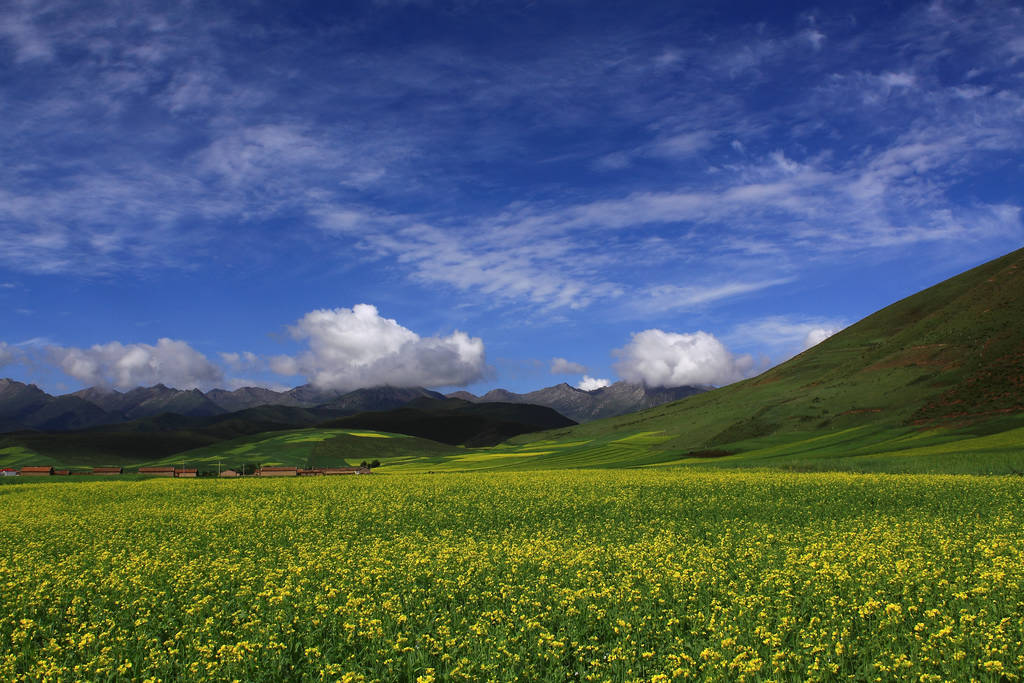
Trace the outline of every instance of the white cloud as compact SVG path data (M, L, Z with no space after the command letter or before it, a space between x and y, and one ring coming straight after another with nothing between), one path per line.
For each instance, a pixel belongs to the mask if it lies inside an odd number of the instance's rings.
M280 392L287 391L293 387L284 384L257 379L237 377L232 377L225 380L226 387L230 390L253 387L269 389L270 390Z
M710 147L713 143L713 132L702 130L682 133L663 138L654 142L652 152L660 156L677 157L687 157Z
M815 28L810 28L800 33L800 37L810 43L814 50L820 50L822 45L827 36Z
M761 281L737 282L726 282L714 285L698 286L659 285L651 288L638 298L631 301L629 306L637 313L662 312L681 309L693 309L717 301L750 293L791 282L794 278L778 278Z
M600 170L620 170L629 167L632 163L632 157L628 153L619 151L607 154L597 159L594 163L594 167Z
M612 352L621 359L616 364L615 369L624 380L656 387L670 387L688 385L722 385L731 383L743 378L753 369L754 361L749 355L735 356L714 335L701 331L690 334L671 333L656 329L649 329L632 335L631 341L624 347Z
M348 389L384 385L429 387L463 385L483 378L487 370L483 341L458 330L445 337L422 337L391 319L380 317L376 306L359 304L350 309L316 310L307 314L289 329L294 338L308 341L309 350L295 357L279 356L270 360L271 368L282 374L305 374L314 385L327 388Z
M52 45L40 32L35 26L27 9L27 4L23 2L19 10L0 17L0 38L5 38L11 42L15 49L16 62L20 63L34 60L49 61L54 57L54 49Z
M889 72L884 74L880 77L883 84L889 88L900 87L904 87L908 88L914 86L916 82L915 76L911 73L901 72Z
M9 345L4 342L0 342L0 368L13 363L15 359L15 350L10 347Z
M552 374L581 374L587 372L587 367L579 363L569 361L565 358L557 357L552 359L550 370Z
M238 371L258 368L261 364L260 358L255 354L248 351L238 353L236 352L223 352L219 354L223 362L233 370Z
M273 255L280 235L277 211L297 225L318 224L338 242L309 252L326 262L351 264L389 256L399 277L479 295L489 304L571 309L660 287L739 279L773 279L792 274L782 259L769 259L756 277L729 259L727 241L756 236L799 263L932 240L972 242L979 230L946 228L930 219L936 209L965 210L949 189L992 168L984 152L1020 153L1018 73L1005 73L1008 59L1023 56L1020 12L1005 3L971 9L916 5L870 33L813 20L792 30L770 22L711 38L673 25L660 38L615 31L609 41L561 40L539 43L525 62L498 57L466 61L464 53L445 44L366 52L329 51L339 59L306 69L322 46L280 33L262 55L238 55L229 40L230 14L213 8L119 10L16 0L0 10L0 46L15 54L12 75L30 79L54 54L90 56L52 66L39 91L15 79L4 89L10 164L0 175L0 262L12 269L42 272L147 271L154 266L194 267L212 240ZM545 144L543 154L567 163L563 186L519 186L513 193L528 200L500 209L496 193L478 193L479 170L519 159L536 162L532 140L577 140L565 130L601 131L598 148ZM653 232L692 257L677 270L628 268ZM573 158L607 170L636 165L638 173L608 173L602 183L574 184ZM145 121L152 134L126 140L123 132L146 100L166 115ZM985 87L956 88L956 69L945 71L970 46L967 78L985 72ZM272 58L277 71L253 68L251 78L232 78L234 60ZM787 84L752 108L743 91ZM765 151L778 148L798 161L765 162ZM725 74L756 80L732 88L719 87ZM876 96L879 108L861 106L861 90ZM418 205L433 207L416 216L400 216ZM743 158L722 156L730 141ZM697 151L710 165L691 169ZM664 168L655 179L647 175L651 163Z
M293 376L301 374L302 370L297 359L293 357L285 355L270 357L268 365L271 371L277 374L288 376Z
M611 383L609 379L599 378L595 378L585 375L576 387L584 391L591 391L609 386Z
M821 342L844 328L847 323L838 319L811 318L796 316L768 316L738 325L728 337L731 344L739 343L745 346L765 349L779 360L789 357Z
M85 349L70 347L51 346L47 349L51 358L67 374L89 385L103 385L126 389L160 383L182 389L213 386L223 379L223 371L184 341L160 338L155 346L142 343L125 344L115 341Z
M808 331L804 339L804 349L809 348L818 344L837 333L840 329L831 327L817 327Z

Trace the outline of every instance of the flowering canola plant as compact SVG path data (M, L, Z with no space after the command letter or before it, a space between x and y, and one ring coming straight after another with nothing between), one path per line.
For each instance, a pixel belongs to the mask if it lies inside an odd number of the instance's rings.
M1024 668L1024 482L1015 478L687 471L663 469L331 478L9 484L0 488L0 680L65 681L416 681L935 681L1018 681Z

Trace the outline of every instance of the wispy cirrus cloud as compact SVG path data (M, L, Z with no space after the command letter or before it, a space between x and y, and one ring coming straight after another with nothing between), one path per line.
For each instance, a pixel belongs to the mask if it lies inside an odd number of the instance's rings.
M1023 235L1018 197L979 189L990 170L1022 151L1019 39L1024 20L1014 4L995 2L981 11L935 3L914 5L865 29L822 11L791 24L738 25L730 35L624 26L598 41L538 36L528 49L499 32L500 51L481 51L453 40L380 42L373 50L348 48L380 29L390 10L380 6L309 36L284 23L249 21L220 6L181 8L144 3L130 16L110 6L89 9L58 2L44 8L17 2L0 11L0 33L13 79L6 88L0 151L17 162L0 170L0 263L11 270L87 274L192 268L211 254L244 267L246 256L278 250L284 233L307 242L312 260L387 264L410 287L442 287L483 306L526 306L550 313L630 300L643 312L676 311L799 281L803 264L921 245L971 242L997 251ZM963 69L949 67L949 51L970 56Z
M839 319L822 317L774 315L758 318L739 324L726 337L727 341L744 347L761 349L763 353L771 354L776 362L784 360L823 341L846 327L849 322Z
M582 374L587 372L588 368L584 365L560 357L552 358L550 369L551 374Z
M0 368L14 363L17 358L17 350L4 342L0 341Z

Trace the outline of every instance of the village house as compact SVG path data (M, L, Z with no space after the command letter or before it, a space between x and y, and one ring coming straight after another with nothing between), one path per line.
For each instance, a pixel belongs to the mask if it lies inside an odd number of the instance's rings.
M4 468L0 470L0 476L18 476L18 471L14 469L10 468Z
M198 472L197 468L191 468L186 467L182 468L178 468L174 470L174 476L177 478L195 478L198 476Z
M222 470L218 476L222 478L236 478L240 476L240 473L235 470L231 469Z
M317 468L310 469L297 469L297 476L320 476L324 474L323 469Z
M91 474L96 475L121 475L123 472L123 468L119 467L93 467Z
M49 476L53 475L54 471L53 467L49 466L25 466L20 469L19 474L22 476Z
M258 469L257 475L263 477L271 476L278 477L291 477L298 476L298 468L291 466L265 466Z
M175 468L172 466L145 466L138 468L138 473L150 476L163 477L175 477Z

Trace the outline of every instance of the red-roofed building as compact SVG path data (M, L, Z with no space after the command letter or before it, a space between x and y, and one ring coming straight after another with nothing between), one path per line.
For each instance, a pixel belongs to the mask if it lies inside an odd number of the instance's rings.
M172 466L145 466L138 468L138 473L150 476L165 477L175 477L175 468Z
M260 468L257 474L262 477L293 477L298 475L298 468L290 466L265 466Z

